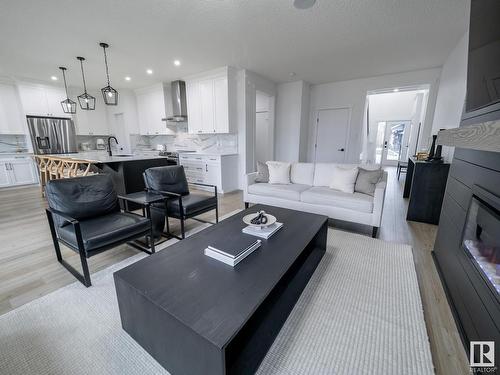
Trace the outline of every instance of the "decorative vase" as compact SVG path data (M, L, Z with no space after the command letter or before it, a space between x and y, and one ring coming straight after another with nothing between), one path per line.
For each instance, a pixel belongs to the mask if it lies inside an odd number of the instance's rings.
M427 157L427 161L431 161L434 158L435 150L436 145L435 145L437 137L437 135L433 135L432 138L433 138L431 147L429 152L429 156Z

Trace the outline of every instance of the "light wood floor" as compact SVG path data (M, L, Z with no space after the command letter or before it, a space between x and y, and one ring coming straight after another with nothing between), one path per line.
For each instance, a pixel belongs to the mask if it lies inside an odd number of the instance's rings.
M0 315L37 298L76 281L56 260L44 211L45 201L41 197L37 187L6 190L0 190ZM403 174L401 181L397 181L394 168L388 168L389 178L383 217L379 238L386 241L412 244L417 274L434 364L437 374L448 375L465 374L469 373L468 362L452 316L436 269L431 256L431 252L438 227L431 225L406 221L407 200L402 199ZM89 259L90 271L94 273L137 253L134 249L125 246L110 250ZM220 216L243 207L241 191L220 196ZM342 222L332 221L333 227L370 235L371 228ZM69 250L63 250L63 255L73 264L78 265L78 256ZM187 230L199 224L194 221L188 221ZM206 214L204 218L212 220L214 215ZM179 228L176 222L171 226L174 231Z

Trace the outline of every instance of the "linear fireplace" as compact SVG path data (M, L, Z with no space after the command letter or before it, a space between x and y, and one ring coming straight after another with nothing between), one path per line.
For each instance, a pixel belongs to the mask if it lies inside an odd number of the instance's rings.
M473 186L473 194L469 208L463 233L462 246L474 266L500 303L500 198L477 186Z

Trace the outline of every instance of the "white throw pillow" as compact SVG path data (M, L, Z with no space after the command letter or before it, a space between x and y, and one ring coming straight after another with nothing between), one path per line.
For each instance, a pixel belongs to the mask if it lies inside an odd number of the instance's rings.
M337 166L333 166L333 174L332 179L329 186L331 189L340 190L340 191L353 194L358 173L358 167L344 168Z
M314 169L314 163L293 163L291 166L290 177L291 183L296 184L313 185Z
M286 162L272 161L266 162L269 170L269 184L290 184L290 170L291 164Z

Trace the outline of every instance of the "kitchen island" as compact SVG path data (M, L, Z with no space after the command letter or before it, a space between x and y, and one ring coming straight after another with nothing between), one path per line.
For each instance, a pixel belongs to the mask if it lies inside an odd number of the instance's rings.
M100 173L105 173L111 176L116 190L119 195L129 194L134 192L143 191L145 187L142 175L145 170L152 167L165 166L175 164L165 157L157 155L141 155L119 154L110 156L106 154L87 152L79 152L81 153L59 154L44 155L44 156L71 161L75 161L86 162L92 164L94 171Z

